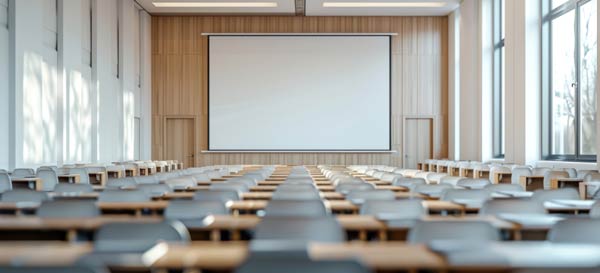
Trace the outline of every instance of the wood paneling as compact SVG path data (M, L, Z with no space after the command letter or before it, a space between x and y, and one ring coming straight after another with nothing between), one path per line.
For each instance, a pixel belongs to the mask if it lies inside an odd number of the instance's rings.
M188 133L195 135L196 165L229 164L382 164L402 166L403 154L403 121L405 117L416 118L420 117L433 118L433 156L437 158L447 158L448 140L448 94L448 21L447 17L294 17L272 16L237 17L226 16L218 17L186 16L153 16L152 21L152 82L153 140L152 155L154 159L165 159L169 147L164 147L164 119L183 115L195 117L194 128ZM350 32L391 32L399 34L392 39L393 74L392 111L392 144L397 153L390 154L338 153L243 153L201 154L200 151L207 149L207 38L200 34L209 32L216 33L250 33L254 32L269 33Z

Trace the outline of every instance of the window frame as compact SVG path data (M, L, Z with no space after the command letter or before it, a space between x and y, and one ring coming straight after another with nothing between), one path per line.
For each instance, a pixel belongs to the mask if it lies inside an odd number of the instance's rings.
M542 132L541 136L542 152L542 156L543 160L562 161L596 162L597 158L597 150L595 155L581 154L581 105L580 97L581 93L580 82L581 71L580 54L580 36L581 32L580 21L580 7L588 3L593 0L570 0L557 7L552 9L552 0L541 0L542 12L542 96L541 104L542 112ZM574 29L576 37L574 41L575 76L576 80L575 95L575 154L552 154L552 132L553 128L552 105L552 73L551 69L552 65L552 21L572 11L574 12L575 20Z
M505 31L503 25L505 20L502 8L502 3L506 0L493 0L492 9L492 19L493 53L492 81L493 83L492 90L492 125L493 158L500 159L505 158L505 153L503 152L505 144L502 140L505 133L503 129L504 125L502 121L502 116L504 109L505 99L502 95L502 90L506 84L503 81L503 69L506 64L502 62L504 53L502 51L505 47L505 37L501 34Z

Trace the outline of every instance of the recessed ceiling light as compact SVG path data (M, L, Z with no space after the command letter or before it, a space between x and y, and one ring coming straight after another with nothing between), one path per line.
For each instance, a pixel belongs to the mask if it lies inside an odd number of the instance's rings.
M155 7L163 7L190 8L273 8L278 6L277 2L153 2Z
M419 8L427 8L442 7L446 6L446 2L323 2L323 7L353 8L365 8L374 7L378 8L383 7L396 7Z

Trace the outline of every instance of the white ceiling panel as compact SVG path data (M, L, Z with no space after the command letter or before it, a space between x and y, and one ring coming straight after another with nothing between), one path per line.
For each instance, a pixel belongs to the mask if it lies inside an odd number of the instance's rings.
M459 6L460 0L306 0L305 12L307 16L440 16L447 15Z
M153 14L189 14L212 15L295 15L295 0L137 0L144 9Z

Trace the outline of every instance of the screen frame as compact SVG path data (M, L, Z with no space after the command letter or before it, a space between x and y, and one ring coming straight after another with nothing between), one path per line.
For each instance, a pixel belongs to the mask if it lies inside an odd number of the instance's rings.
M304 34L300 33L294 34L249 34L243 33L237 34L233 33L229 34L205 34L207 37L207 122L207 150L204 152L241 153L266 153L270 152L281 153L287 152L292 153L351 153L367 153L371 152L378 153L394 152L392 149L392 87L393 81L392 77L393 73L392 55L392 38L393 34L366 33L362 34L346 34L342 33L336 34L329 33L319 34ZM388 70L389 74L388 83L389 90L388 91L388 124L388 147L385 149L211 149L210 142L210 92L211 88L210 81L210 41L212 36L221 37L284 37L373 37L384 37L388 38Z

